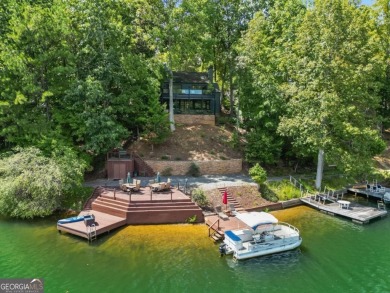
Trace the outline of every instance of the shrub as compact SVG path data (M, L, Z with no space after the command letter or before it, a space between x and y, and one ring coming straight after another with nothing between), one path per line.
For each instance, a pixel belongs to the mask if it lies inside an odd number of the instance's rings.
M172 176L172 171L173 171L172 167L167 167L161 171L161 175L164 176Z
M276 196L281 200L288 200L294 198L299 198L301 194L299 189L295 187L287 180L281 180L283 181L279 181L271 182L267 183L268 188L274 193L278 195Z
M166 155L162 155L164 156L161 156L161 160L167 160L170 158Z
M239 150L240 148L240 137L238 132L236 131L234 131L230 141L229 142L234 149Z
M53 154L52 157L45 157L42 152L36 148L16 149L14 154L0 160L0 214L7 215L13 217L26 218L41 217L49 215L55 210L63 207L66 200L73 201L69 198L80 187L83 179L83 174L86 168L86 163L78 157L75 152L71 149L64 147L60 154ZM72 200L77 202L83 199L76 199Z
M204 207L208 205L209 203L209 202L203 190L199 189L195 189L192 193L192 199L195 203L201 207Z
M196 177L200 176L200 169L198 165L193 162L192 162L189 167L188 171L187 171L186 175Z
M187 223L191 223L191 224L196 222L197 218L197 217L198 216L194 215L192 216L187 219L186 220Z
M257 163L256 164L256 165L249 169L249 174L255 182L259 184L260 185L264 184L264 183L267 179L267 174L265 170Z

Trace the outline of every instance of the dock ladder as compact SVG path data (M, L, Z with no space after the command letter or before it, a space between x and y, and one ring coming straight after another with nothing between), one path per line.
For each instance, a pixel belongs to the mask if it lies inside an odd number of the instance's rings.
M386 210L386 207L383 201L380 200L377 202L378 206L378 210Z
M94 224L92 224L87 226L87 231L88 241L91 242L97 238L96 231L96 225Z

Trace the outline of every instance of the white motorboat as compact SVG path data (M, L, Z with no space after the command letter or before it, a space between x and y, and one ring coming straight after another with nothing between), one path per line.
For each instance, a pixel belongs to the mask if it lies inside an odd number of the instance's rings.
M271 214L263 212L250 212L248 213L237 213L236 217L250 227L249 228L225 231L225 236L224 241L219 248L221 255L229 254L233 254L233 258L240 260L281 252L294 249L300 246L302 239L297 228L287 223L281 222Z

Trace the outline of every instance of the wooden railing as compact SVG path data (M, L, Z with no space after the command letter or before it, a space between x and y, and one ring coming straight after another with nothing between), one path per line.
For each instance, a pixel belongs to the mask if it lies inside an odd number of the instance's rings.
M209 237L211 237L215 232L218 232L219 228L219 223L220 219L218 218L213 224L209 226L208 231ZM213 228L213 227L217 222L218 224L217 229ZM211 230L215 231L214 232L214 233L211 233Z

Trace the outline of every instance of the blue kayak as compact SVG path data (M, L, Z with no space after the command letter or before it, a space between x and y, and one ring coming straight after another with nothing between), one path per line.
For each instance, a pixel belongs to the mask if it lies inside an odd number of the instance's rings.
M71 223L75 222L82 221L85 219L90 219L91 217L90 215L86 215L84 216L79 216L67 218L59 220L58 221L57 223L60 224L64 224Z

